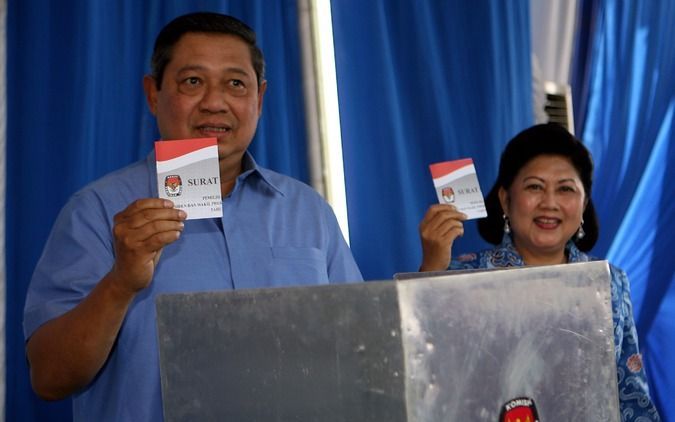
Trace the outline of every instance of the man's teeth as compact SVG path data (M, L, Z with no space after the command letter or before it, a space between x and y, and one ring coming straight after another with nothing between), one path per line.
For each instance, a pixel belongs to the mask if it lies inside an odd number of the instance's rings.
M217 127L202 127L203 132L204 131L213 132L226 132L230 129L229 128Z

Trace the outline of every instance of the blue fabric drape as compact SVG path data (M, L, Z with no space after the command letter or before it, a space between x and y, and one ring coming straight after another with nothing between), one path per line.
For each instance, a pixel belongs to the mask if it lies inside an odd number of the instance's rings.
M630 277L635 317L653 397L664 421L675 421L675 282L675 227L672 223L675 219L675 186L672 182L675 178L675 83L675 50L671 47L675 36L675 2L625 2L613 0L587 2L582 9L590 26L585 38L581 37L579 50L589 52L578 56L574 69L575 79L583 89L576 92L583 95L579 101L584 105L577 120L580 124L578 131L591 150L596 163L595 198L601 223L601 237L595 252L625 269Z
M487 194L496 177L500 152L507 141L519 131L533 123L528 1L492 2L484 1L469 3L463 1L423 2L378 0L374 1L340 0L332 3L332 8L351 244L355 256L366 279L390 279L394 273L418 270L421 256L417 227L429 205L437 201L428 167L430 163L473 156L483 193ZM475 222L465 224L465 236L455 247L456 253L471 251L488 246L478 238Z
M234 0L171 1L159 0L78 1L10 0L8 4L7 27L7 92L8 102L7 147L7 292L7 359L6 421L46 421L71 420L70 400L54 404L39 401L30 388L21 327L25 294L33 269L56 214L69 196L86 183L146 155L157 137L154 119L146 109L141 80L147 72L154 39L161 26L180 14L202 10L224 12L239 17L256 30L267 64L268 87L259 128L251 150L260 164L306 181L308 176L300 52L296 1Z

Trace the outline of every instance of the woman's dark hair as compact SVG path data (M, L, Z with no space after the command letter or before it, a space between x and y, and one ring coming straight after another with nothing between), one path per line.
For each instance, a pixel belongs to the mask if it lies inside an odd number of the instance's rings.
M504 224L503 213L498 194L500 188L508 190L519 171L534 158L543 155L557 155L569 159L579 176L583 185L587 200L586 208L583 214L585 236L581 239L572 238L576 245L581 251L589 251L596 243L599 233L599 227L596 212L591 198L592 186L593 164L591 155L582 142L571 134L563 127L554 123L546 123L533 126L521 132L508 142L501 156L498 176L496 182L485 199L488 217L477 221L479 234L487 241L493 244L498 244L502 241Z
M236 36L246 43L249 48L253 67L257 77L258 87L264 79L264 58L262 52L257 45L255 32L243 22L231 16L217 13L205 12L198 12L180 16L171 21L161 30L156 39L151 60L151 72L158 90L160 90L165 69L172 57L173 49L182 36L188 33L210 33Z

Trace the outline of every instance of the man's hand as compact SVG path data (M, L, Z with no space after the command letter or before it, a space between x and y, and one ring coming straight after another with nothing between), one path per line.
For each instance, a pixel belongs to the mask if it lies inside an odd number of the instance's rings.
M63 399L89 384L104 365L112 349L129 306L138 292L149 285L163 247L178 239L184 227L185 212L174 208L171 201L160 199L142 199L133 203L114 217L114 236L115 260L112 270L103 277L83 301L66 313L45 323L34 332L26 344L26 352L30 365L33 388L40 397L49 400Z
M186 212L174 208L173 203L169 200L153 198L137 200L115 216L113 230L115 254L115 262L110 275L118 282L118 286L131 293L135 293L147 287L151 281L163 247L175 241L179 238L184 227Z
M464 235L463 221L467 219L466 215L456 210L454 206L446 204L436 204L431 206L425 215L419 226L419 230L422 247L423 257L420 271L443 271L448 268L451 258L451 251L453 243L457 237Z

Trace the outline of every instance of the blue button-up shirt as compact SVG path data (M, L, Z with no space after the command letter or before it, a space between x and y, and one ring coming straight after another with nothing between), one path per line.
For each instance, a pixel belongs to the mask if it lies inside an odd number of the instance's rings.
M162 413L154 298L160 293L318 284L358 281L362 278L330 207L316 192L301 182L257 166L250 154L245 154L243 170L231 194L223 200L223 218L217 219L187 220L181 238L165 247L150 286L137 295L126 316L114 347L105 366L88 387L74 396L74 420L79 421L162 421ZM42 324L75 307L111 269L114 261L112 230L114 215L139 198L157 197L157 188L154 153L147 158L92 183L74 195L58 216L30 284L24 315L24 332L26 339Z

